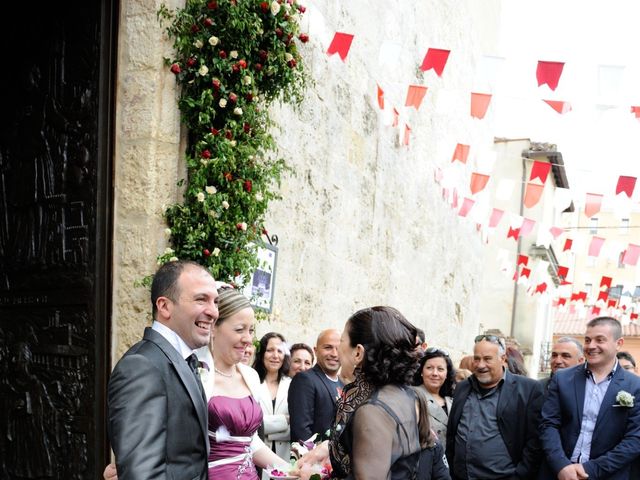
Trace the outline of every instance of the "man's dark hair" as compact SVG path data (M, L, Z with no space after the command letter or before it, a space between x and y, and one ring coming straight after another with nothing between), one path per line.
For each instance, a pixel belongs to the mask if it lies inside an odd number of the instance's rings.
M635 369L636 367L636 362L634 358L629 352L625 351L621 351L616 354L616 358L626 360L632 364Z
M425 343L426 339L425 333L422 329L418 328L416 328L417 332L417 336L419 339L421 344Z
M159 297L166 297L175 302L179 296L180 292L178 284L178 280L183 271L188 267L194 267L208 272L205 267L195 262L187 260L179 260L175 261L169 261L161 266L154 275L151 287L151 298L153 319L156 319L157 309L156 302Z
M620 322L614 318L610 317L602 316L594 318L587 323L587 328L603 325L609 325L612 331L615 340L622 338L622 328Z

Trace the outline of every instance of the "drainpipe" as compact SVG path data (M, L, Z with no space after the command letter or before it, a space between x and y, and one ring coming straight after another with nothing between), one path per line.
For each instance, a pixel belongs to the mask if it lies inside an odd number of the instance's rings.
M517 308L516 308L518 293L518 279L516 276L516 281L514 282L513 297L511 320L510 335L511 337L515 337L515 325ZM520 202L519 213L522 218L524 211L523 203L524 199L526 176L526 164L525 157L521 155L522 167L522 174L520 198ZM516 264L521 251L521 241L522 237L518 234L516 257Z

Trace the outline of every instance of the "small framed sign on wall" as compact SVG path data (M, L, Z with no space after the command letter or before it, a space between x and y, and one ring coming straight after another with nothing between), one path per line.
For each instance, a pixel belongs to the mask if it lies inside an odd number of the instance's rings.
M272 313L275 284L275 279L277 259L277 246L266 244L257 247L259 265L253 273L250 280L245 286L243 292L251 301L252 305L269 313Z

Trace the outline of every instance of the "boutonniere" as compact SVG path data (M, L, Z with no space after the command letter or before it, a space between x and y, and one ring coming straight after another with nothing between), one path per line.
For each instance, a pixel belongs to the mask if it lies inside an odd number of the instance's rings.
M617 404L613 407L625 407L630 408L634 406L634 396L627 392L622 390L617 393L616 398Z

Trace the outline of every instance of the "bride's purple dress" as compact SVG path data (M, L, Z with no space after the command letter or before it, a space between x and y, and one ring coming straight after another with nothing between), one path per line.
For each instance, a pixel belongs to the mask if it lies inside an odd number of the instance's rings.
M262 411L259 405L252 396L237 398L222 396L212 396L208 403L208 423L210 432L216 432L221 425L225 426L231 436L238 437L251 437L258 429L262 421ZM209 458L210 463L216 461L237 457L233 462L209 467L208 474L209 480L259 480L251 455L249 441L229 441L219 442L211 440L211 446Z

